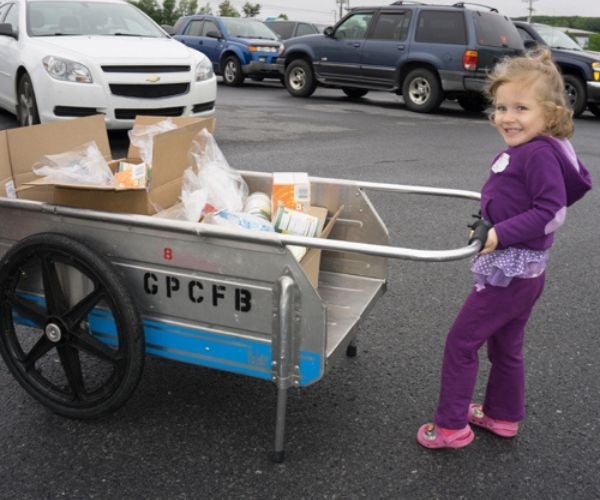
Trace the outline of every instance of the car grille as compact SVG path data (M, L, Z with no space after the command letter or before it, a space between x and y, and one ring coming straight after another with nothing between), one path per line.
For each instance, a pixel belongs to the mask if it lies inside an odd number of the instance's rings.
M109 86L112 94L126 97L149 98L155 98L175 96L185 94L189 91L189 83L170 83L168 84L110 84Z
M61 116L65 117L69 116L74 117L81 117L99 114L99 112L96 108L82 107L60 106L55 106L54 111L55 116Z
M127 65L120 66L116 65L105 65L101 67L103 71L109 73L162 73L185 72L190 72L190 65L139 65L141 66Z
M136 116L140 115L163 116L182 116L185 107L172 107L170 108L142 109L115 109L115 119L129 119L133 120Z

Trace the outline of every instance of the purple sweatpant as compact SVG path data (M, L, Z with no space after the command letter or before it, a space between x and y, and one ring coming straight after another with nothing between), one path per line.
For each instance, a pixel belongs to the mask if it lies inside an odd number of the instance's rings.
M477 291L473 288L458 314L447 336L442 367L440 396L434 421L439 426L451 429L464 428L468 422L468 409L476 382L479 364L478 350L486 341L491 365L483 408L484 413L492 418L516 422L523 420L525 413L525 384L523 350L524 329L535 303L543 291L545 274L536 278L524 279L513 279L507 287L486 286L483 290Z

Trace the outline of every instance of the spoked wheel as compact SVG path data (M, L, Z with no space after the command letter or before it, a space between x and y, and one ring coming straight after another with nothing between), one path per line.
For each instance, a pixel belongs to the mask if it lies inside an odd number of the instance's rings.
M53 233L42 233L22 239L8 251L0 262L0 352L9 369L21 385L35 398L57 414L73 418L96 418L116 410L130 397L141 376L144 358L144 337L138 312L121 279L107 260L80 242L70 237Z

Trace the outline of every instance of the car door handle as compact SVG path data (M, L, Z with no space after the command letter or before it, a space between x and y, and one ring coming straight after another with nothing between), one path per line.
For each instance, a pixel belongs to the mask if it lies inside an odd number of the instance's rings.
M357 42L355 42L354 44L353 42L353 47L358 48L362 45L361 44Z
M397 48L399 51L403 51L405 50L405 46L403 45L398 45Z

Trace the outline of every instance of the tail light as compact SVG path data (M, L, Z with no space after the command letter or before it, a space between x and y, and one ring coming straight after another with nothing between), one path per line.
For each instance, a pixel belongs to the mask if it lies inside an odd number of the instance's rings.
M465 69L469 71L473 71L477 69L478 59L478 52L474 50L466 50L463 55L463 65Z

